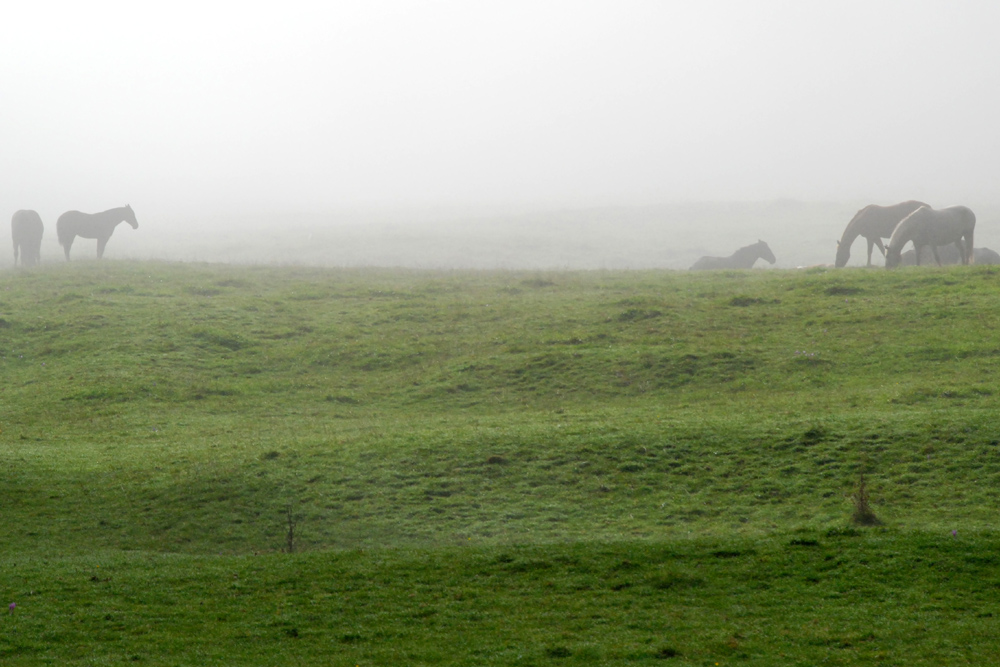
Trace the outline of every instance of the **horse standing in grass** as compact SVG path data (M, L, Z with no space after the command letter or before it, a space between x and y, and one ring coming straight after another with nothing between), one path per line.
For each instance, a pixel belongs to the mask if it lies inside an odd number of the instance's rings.
M877 245L882 254L887 253L882 240L891 236L897 224L903 219L925 204L919 201L911 200L888 206L870 205L860 209L848 224L838 245L835 264L838 268L846 266L850 253L851 246L858 236L865 237L868 245L867 266L871 268L873 247Z
M105 247L116 226L122 222L127 222L133 229L137 229L138 225L132 208L128 205L124 207L111 209L100 213L90 214L74 211L69 211L61 215L57 221L57 234L60 245L63 246L67 262L70 258L70 250L76 236L97 240L97 255L98 259L102 258Z
M13 214L11 226L15 267L17 265L20 251L20 260L22 265L38 264L40 260L40 247L44 229L43 223L38 213L33 210L18 210Z
M768 245L760 239L757 243L741 248L728 257L716 257L706 256L702 257L689 268L693 270L736 269L748 269L752 268L757 259L763 258L772 265L777 260Z
M886 268L894 268L900 264L902 249L908 242L912 242L916 255L916 264L920 265L922 248L930 247L935 260L939 266L941 262L937 248L944 245L955 244L959 250L962 264L974 263L973 243L976 220L974 213L966 206L953 206L938 210L925 206L919 208L901 221L893 232L886 250Z

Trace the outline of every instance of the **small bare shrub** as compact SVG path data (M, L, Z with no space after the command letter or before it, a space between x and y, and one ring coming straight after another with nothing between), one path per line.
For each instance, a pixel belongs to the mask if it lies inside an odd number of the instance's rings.
M294 513L291 505L287 505L285 512L287 524L286 543L286 549L287 553L293 553L295 550L295 543L296 537L295 532L298 522L299 517Z
M866 485L863 473L859 477L858 485L851 495L851 499L854 505L854 510L852 514L852 520L853 524L868 526L880 525L881 523L871 506L869 494Z

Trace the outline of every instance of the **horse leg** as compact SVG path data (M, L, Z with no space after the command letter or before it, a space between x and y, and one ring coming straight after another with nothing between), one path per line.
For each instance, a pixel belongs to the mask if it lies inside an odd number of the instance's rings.
M968 262L968 254L967 252L964 238L959 237L961 238L953 244L957 250L959 254L959 264L966 265Z
M935 261L939 267L942 266L938 253L937 248L937 246L930 246Z
M110 237L102 237L97 239L97 258L100 259L103 257L104 249Z
M18 262L19 247L17 242L14 242L13 246L14 258L14 265L17 266Z
M67 261L70 261L70 250L73 243L75 237L70 237L63 246L65 255Z
M876 237L874 240L875 245L879 248L884 258L886 255L886 249L880 237Z
M874 242L871 238L866 238L867 242L867 267L872 267L872 254L873 250Z
M973 241L974 233L974 229L968 233L965 239L966 251L967 264L974 264L974 245Z

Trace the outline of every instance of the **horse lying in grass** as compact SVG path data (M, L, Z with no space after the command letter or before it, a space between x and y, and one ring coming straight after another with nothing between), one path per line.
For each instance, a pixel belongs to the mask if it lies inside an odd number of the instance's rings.
M867 266L871 268L873 247L877 246L882 254L887 254L881 238L889 238L900 221L925 204L914 199L889 206L870 205L860 209L848 224L838 245L835 264L838 268L846 266L850 256L850 248L859 235L867 239Z
M689 270L740 269L750 269L758 259L762 258L771 264L775 263L776 259L768 245L760 239L757 243L741 248L728 257L719 257L703 256L691 266Z
M133 229L137 229L138 225L132 208L128 205L124 207L111 209L100 213L90 214L74 211L69 211L61 215L57 221L57 235L60 244L63 248L68 262L70 258L70 250L76 236L97 240L97 255L98 259L102 258L106 245L116 226L122 222L127 222Z
M993 265L1000 264L1000 253L985 247L976 247L973 252L973 262L978 265ZM959 249L954 243L937 249L942 265L955 265L961 263L961 255ZM906 266L916 265L916 253L912 248L903 252L901 256L901 265ZM933 255L929 247L924 247L921 253L921 263L930 263L933 259Z
M914 247L917 266L921 260L921 248L930 247L935 260L940 265L938 247L955 244L959 250L962 265L974 262L973 248L976 219L974 213L966 206L953 206L938 210L925 206L919 208L901 221L893 232L886 250L886 268L894 268L900 264L902 249L907 243L912 242Z
M40 249L44 226L39 214L33 210L18 210L13 214L11 226L15 267L18 262L20 249L20 260L22 265L31 265L40 263Z

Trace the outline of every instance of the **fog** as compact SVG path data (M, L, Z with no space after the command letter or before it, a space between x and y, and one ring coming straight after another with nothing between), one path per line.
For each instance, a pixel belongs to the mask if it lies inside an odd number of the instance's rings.
M854 212L864 204L919 199L938 207L965 203L978 213L977 244L999 248L1000 125L997 119L1000 54L993 41L1000 5L988 2L591 2L522 2L173 3L154 9L135 3L90 2L76 7L41 1L5 8L5 36L0 42L0 215L35 208L46 224L42 263L63 261L54 235L57 215L70 209L94 212L131 203L141 227L120 226L107 247L108 258L429 267L586 268L688 267L700 254L725 254L764 237L784 267L833 261L835 241ZM94 256L93 241L75 244L74 259ZM858 240L851 264L864 263L864 249Z

